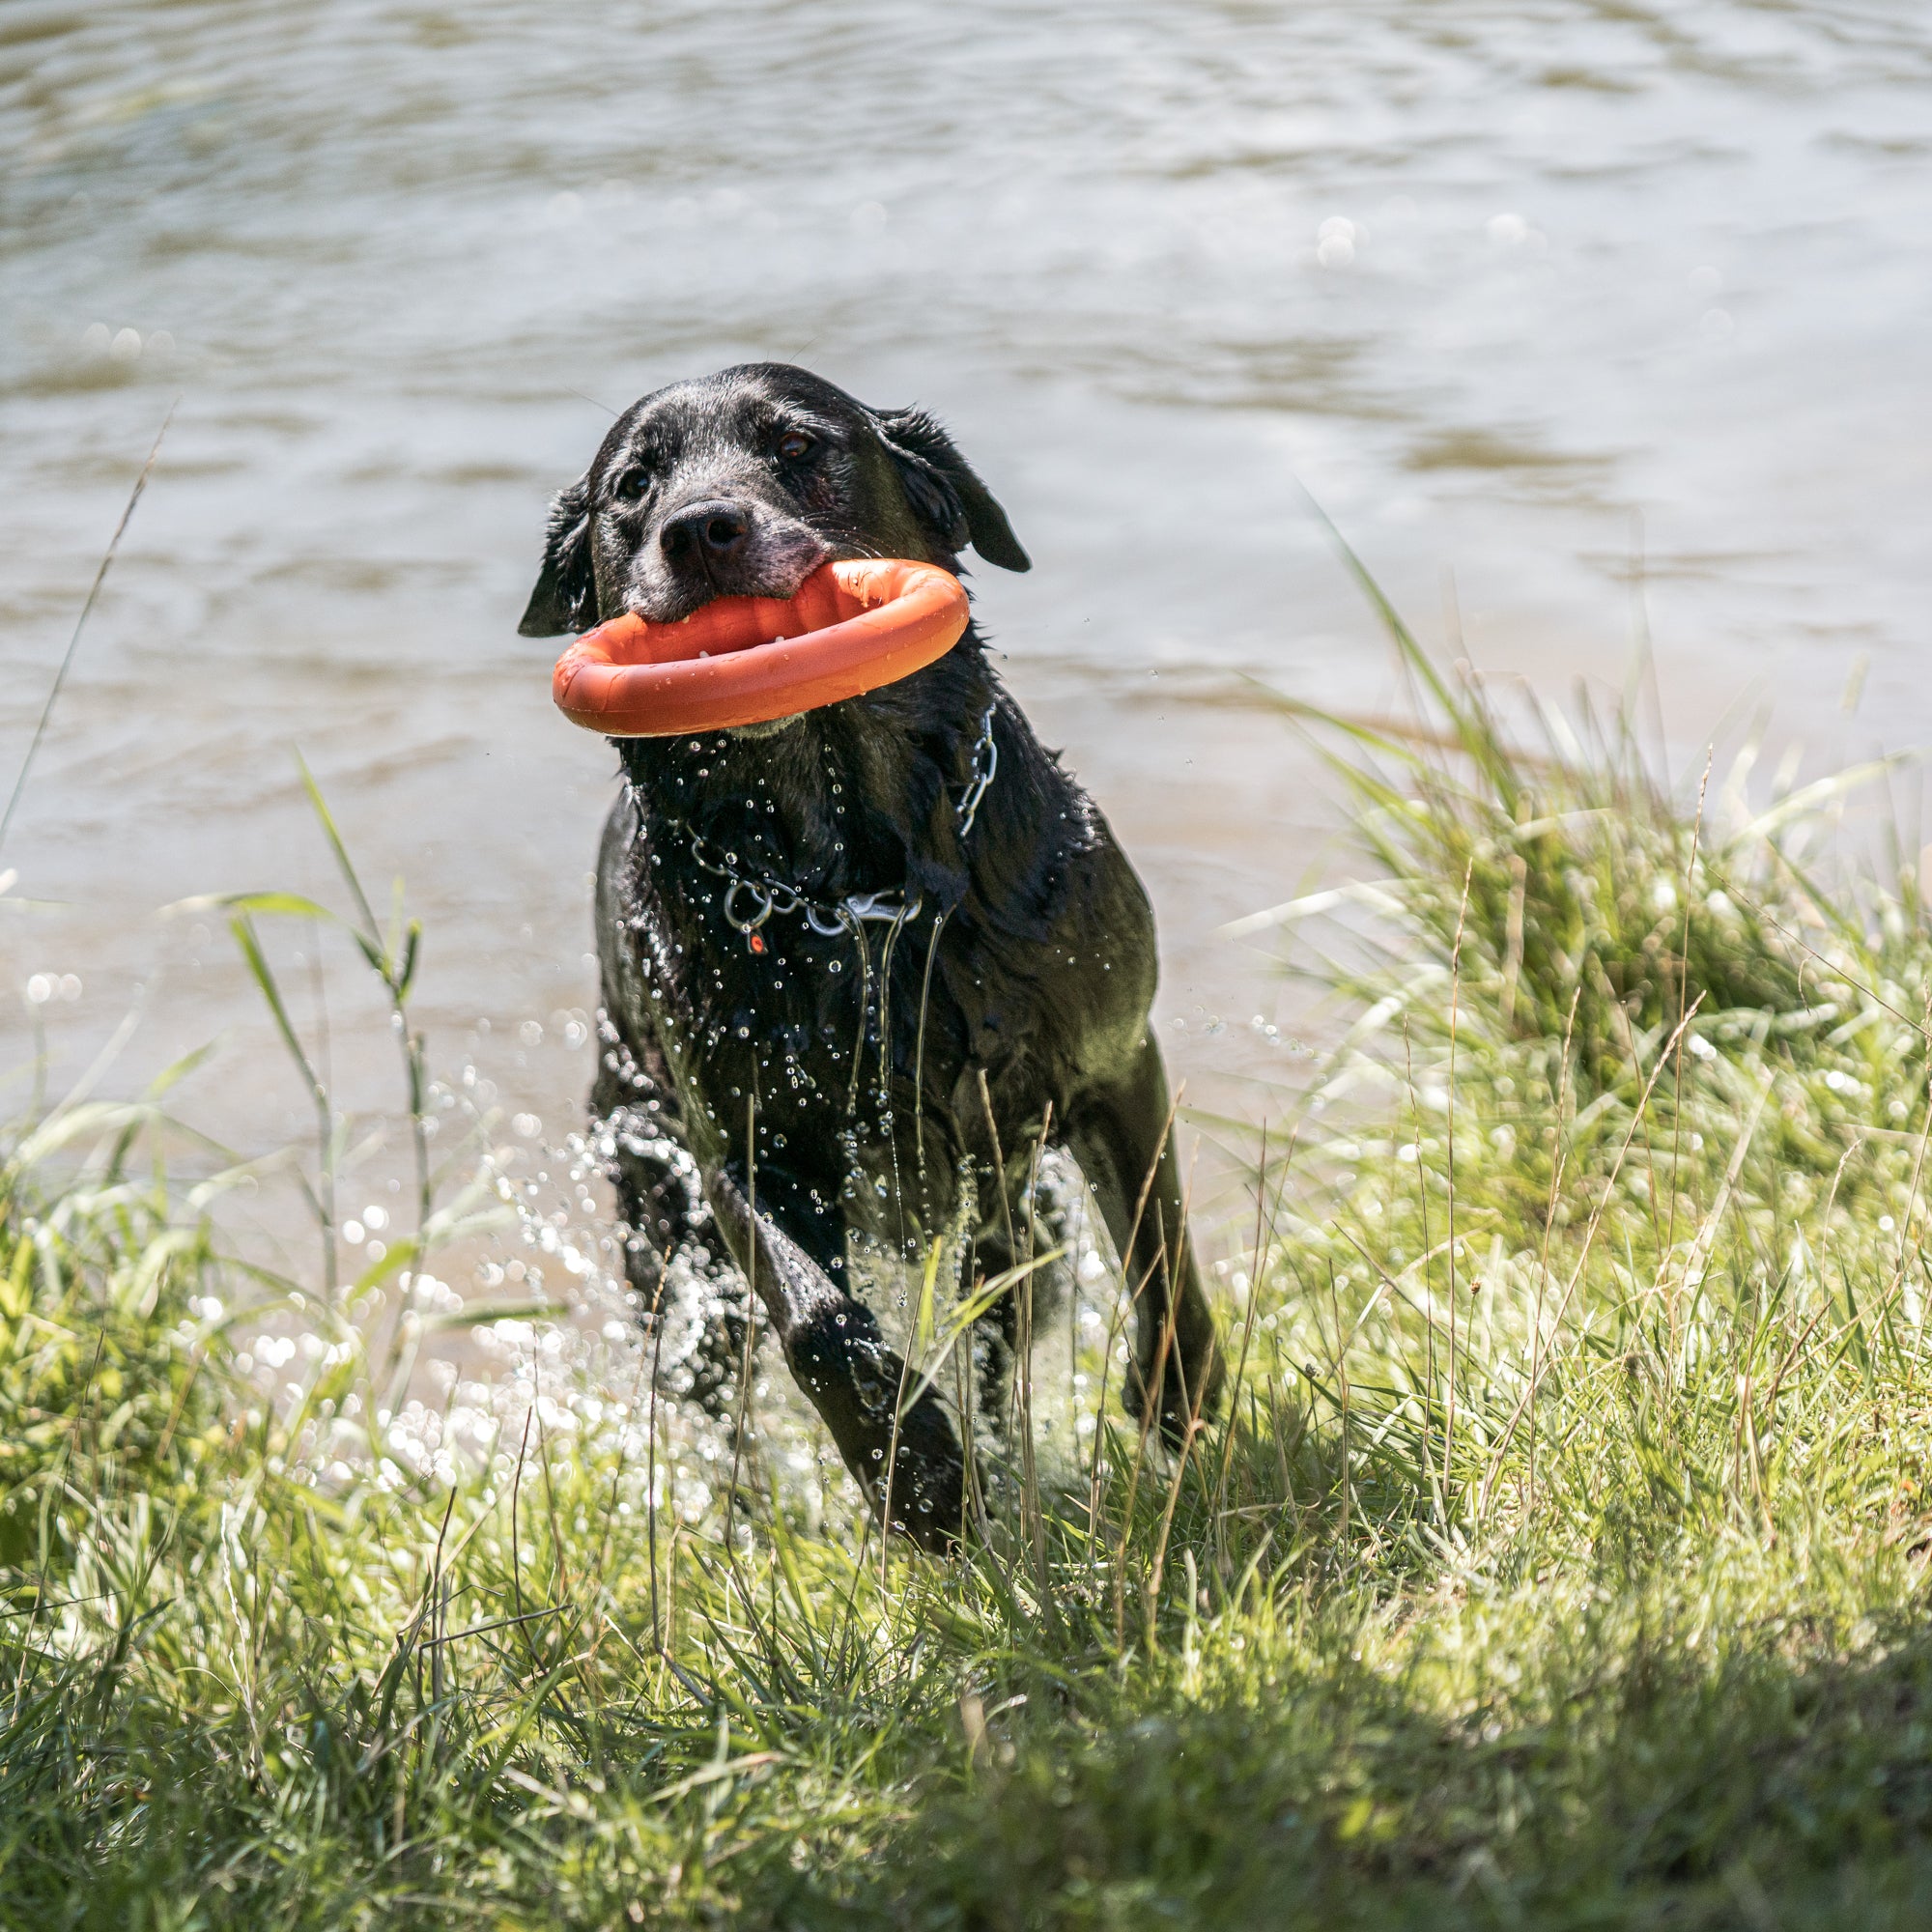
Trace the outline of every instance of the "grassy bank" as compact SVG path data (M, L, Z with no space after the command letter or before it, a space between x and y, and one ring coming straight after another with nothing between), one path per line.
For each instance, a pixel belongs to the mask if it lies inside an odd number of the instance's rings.
M1226 1279L1234 1422L1177 1467L1111 1413L1036 1487L1014 1483L984 1547L941 1566L845 1533L759 1411L742 1454L697 1438L636 1381L532 1380L523 1405L478 1402L469 1454L407 1453L359 1332L305 1302L318 1335L266 1392L231 1314L250 1293L157 1162L166 1128L144 1109L70 1111L20 1134L0 1181L0 1924L11 1926L1918 1926L1932 1910L1932 1647L1923 1621L1932 1414L1925 1263L1931 950L1912 870L1831 871L1832 786L1751 816L1723 781L1666 796L1621 727L1570 724L1513 751L1476 690L1436 682L1415 653L1426 732L1350 748L1374 940L1337 976L1353 1026L1257 1161L1255 1232ZM1104 1328L1083 1344L1090 1406L1110 1352Z

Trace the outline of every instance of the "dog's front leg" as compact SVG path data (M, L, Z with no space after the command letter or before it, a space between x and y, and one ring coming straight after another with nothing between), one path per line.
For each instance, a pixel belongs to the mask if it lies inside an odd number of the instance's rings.
M898 1412L911 1381L902 1359L886 1345L870 1310L835 1287L819 1264L764 1210L754 1215L734 1179L715 1169L705 1174L706 1192L722 1231L768 1314L792 1374L823 1419L848 1469L860 1483L880 1520L930 1551L949 1549L959 1535L963 1505L963 1461L954 1430L931 1389Z

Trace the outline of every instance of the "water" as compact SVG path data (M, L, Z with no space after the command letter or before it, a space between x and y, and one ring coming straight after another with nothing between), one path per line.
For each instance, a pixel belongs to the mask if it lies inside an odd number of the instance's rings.
M1294 997L1211 929L1331 867L1332 794L1304 748L1240 700L1248 678L1351 710L1391 701L1387 655L1304 505L1312 490L1435 641L1452 570L1465 651L1550 690L1625 675L1639 543L1667 710L1684 758L1722 705L1748 689L1814 755L1932 738L1926 640L1932 19L1905 5L15 5L0 16L0 781L9 781L101 547L169 400L181 410L0 863L21 873L0 915L11 1065L29 1037L14 993L37 975L58 1081L138 1002L119 1082L226 1028L189 1107L242 1145L263 1147L306 1118L212 912L156 913L186 895L268 884L338 895L292 762L300 747L383 899L398 872L428 925L422 1013L443 1065L477 1055L510 1107L559 1131L586 1083L590 864L614 761L548 706L548 648L515 637L547 492L582 468L611 409L668 378L753 356L804 360L872 402L933 406L1005 500L1036 571L976 576L980 611L1034 719L1094 789L1150 882L1164 924L1163 1032L1179 1073L1253 1115L1294 1065L1250 1016L1294 1025ZM380 1102L385 1041L344 946L326 940L324 985L342 1082ZM1837 697L1863 664L1863 713L1848 723ZM275 940L285 968L316 943L299 925Z

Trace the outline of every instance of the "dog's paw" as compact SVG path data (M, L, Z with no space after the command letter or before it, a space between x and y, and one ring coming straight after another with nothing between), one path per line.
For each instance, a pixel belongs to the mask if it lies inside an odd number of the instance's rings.
M1191 1359L1183 1359L1178 1351L1170 1351L1161 1375L1156 1413L1161 1438L1171 1450L1179 1451L1192 1437L1198 1437L1217 1419L1224 1371L1218 1349L1209 1337L1206 1347L1191 1352ZM1149 1372L1137 1364L1130 1369L1122 1394L1123 1408L1137 1424L1147 1419Z
M890 1500L890 1527L931 1553L948 1554L956 1547L962 1524L964 1505L964 1467L957 1438L941 1405L928 1393L906 1413L900 1423ZM886 1498L882 1492L875 1502L884 1515Z
M964 1501L963 1456L945 1406L929 1389L900 1412L908 1377L902 1360L882 1343L870 1312L850 1301L827 1306L823 1318L793 1335L786 1353L793 1373L832 1435L845 1464L866 1492L876 1517L926 1551L945 1553L955 1546L961 1526Z

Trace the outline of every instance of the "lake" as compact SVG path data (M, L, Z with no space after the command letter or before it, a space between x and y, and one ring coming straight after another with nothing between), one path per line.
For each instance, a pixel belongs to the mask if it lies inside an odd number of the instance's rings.
M16 0L0 18L0 787L10 785L102 548L166 410L180 407L0 857L6 1066L26 1067L41 1025L56 1089L135 1010L110 1089L217 1038L181 1110L239 1147L267 1148L307 1117L215 914L159 910L190 895L267 885L340 896L294 763L307 759L383 904L398 873L427 925L420 1007L440 1065L473 1063L542 1137L567 1130L588 1074L588 873L615 761L548 704L549 646L517 638L548 493L583 468L612 410L667 380L748 358L802 360L872 403L934 408L1008 507L1035 571L975 571L980 615L1040 729L1094 789L1148 880L1163 922L1162 1037L1191 1093L1258 1119L1292 1082L1306 995L1215 927L1336 870L1334 786L1305 744L1252 701L1256 682L1350 713L1386 711L1398 686L1377 627L1308 507L1319 500L1434 646L1560 697L1580 677L1614 696L1647 629L1680 772L1729 706L1760 707L1808 763L1930 740L1932 16L1907 6L1485 4L722 5L37 4ZM273 943L303 1024L327 1009L342 1092L372 1107L391 1093L381 1017L345 945L279 924Z

